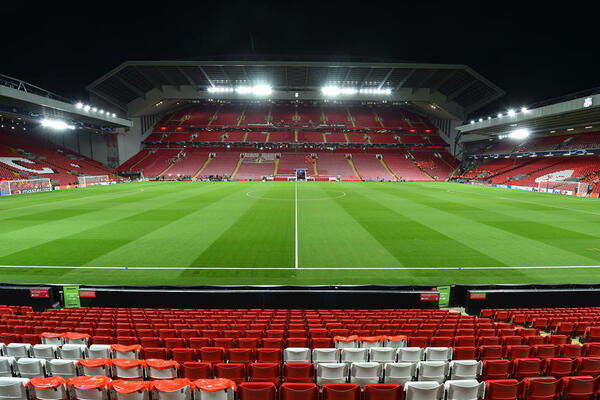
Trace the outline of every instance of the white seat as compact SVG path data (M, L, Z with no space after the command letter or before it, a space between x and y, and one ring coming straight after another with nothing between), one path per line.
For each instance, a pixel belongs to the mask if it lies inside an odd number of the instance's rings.
M382 374L382 365L377 362L358 362L351 364L350 377L350 382L356 383L362 387L366 384L376 384L380 382Z
M27 358L31 356L32 347L31 344L25 343L11 343L7 345L6 352L7 356L11 356L17 359L24 357Z
M49 344L37 344L33 346L33 356L36 358L42 358L48 360L57 358L57 354L58 346Z
M447 361L452 359L452 349L448 347L427 347L425 350L425 361Z
M373 347L369 349L369 361L383 363L392 363L396 361L396 349L391 347Z
M88 357L91 358L110 358L110 345L106 345L94 344L89 346L88 353Z
M72 387L72 392L73 394L69 397L79 400L108 400L108 391L106 387L90 389L79 389L75 387Z
M403 385L407 382L412 381L416 376L416 369L417 363L413 362L398 362L396 363L386 363L384 366L384 383L394 383L398 384Z
M372 342L368 341L360 341L359 343L359 347L369 349L375 347L382 347L383 345L383 341L381 340L379 341Z
M311 352L309 348L295 347L289 347L284 349L283 354L283 362L311 362Z
M395 340L391 338L387 338L389 339L385 340L384 345L386 347L398 348L407 346L407 339Z
M1 358L0 356L0 377L12 377L16 375L16 359L13 357L6 356L2 356Z
M103 365L95 367L89 367L82 364L80 364L80 372L82 376L111 376L111 370L110 366L106 365Z
M317 367L316 381L317 385L321 386L326 383L346 383L348 379L348 364L344 363L319 363Z
M47 368L48 366L48 374L51 376L62 376L65 380L69 379L78 375L77 370L77 360L56 359L48 360Z
M139 359L140 357L140 353L138 350L134 350L125 352L121 352L116 350L112 350L112 357L110 358L118 359L116 358L125 359Z
M454 360L450 362L450 379L455 380L473 379L477 379L481 375L482 369L482 362L477 360Z
M42 336L41 339L42 344L50 344L58 346L60 346L64 343L61 337L53 338L47 338Z
M413 362L417 362L422 360L423 356L423 349L419 347L406 347L402 348L397 348L398 354L397 358L398 362L407 362L405 361Z
M478 400L483 398L485 383L483 382L479 382L475 379L467 379L465 380L449 380L444 383L445 396L446 400Z
M64 341L65 344L71 344L84 345L86 348L88 345L88 339L84 338L76 339L65 338Z
M351 348L358 348L359 346L359 342L356 340L350 342L336 341L334 345L336 346L334 347L340 349Z
M110 391L110 396L112 400L150 400L150 390L138 390L134 392L130 393L120 393L114 389Z
M5 400L27 400L28 396L26 386L30 379L25 378L1 377L0 380L0 399Z
M312 352L312 359L314 364L323 362L332 363L340 363L340 353L339 349L333 348L315 348Z
M444 387L442 384L435 382L407 382L404 387L405 396L405 400L442 400L444 393Z
M449 363L446 361L422 361L417 364L418 381L436 381L440 383L444 382L448 373L449 367Z
M192 392L189 385L181 389L173 391L161 391L157 390L153 391L158 395L154 398L157 400L192 400Z
M143 369L141 366L137 366L129 368L121 368L113 364L113 371L112 376L116 379L143 379Z
M177 378L178 374L177 372L177 368L173 367L169 368L163 368L161 369L148 366L146 370L146 374L148 379L152 380L157 379L157 380L168 379L172 379Z
M77 360L84 358L87 358L87 346L82 344L65 344L59 349L60 358L64 359Z
M360 362L364 362L368 361L368 349L362 348L346 348L341 350L341 362L346 363Z
M0 356L6 356L6 347L5 343L0 342Z
M17 368L21 377L30 379L35 378L41 378L46 377L46 363L47 363L45 359L31 358L22 358L17 361Z
M37 388L32 385L29 388L30 392L30 396L35 399L44 400L60 400L67 399L67 394L66 385L63 383L55 387L43 388L44 389Z
M194 400L234 400L234 392L233 388L229 388L217 391L209 391L203 390L197 387L194 392Z

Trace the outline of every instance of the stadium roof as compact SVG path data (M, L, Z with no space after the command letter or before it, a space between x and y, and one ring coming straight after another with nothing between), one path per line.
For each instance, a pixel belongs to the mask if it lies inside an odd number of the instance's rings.
M504 94L502 90L466 65L389 62L343 61L322 61L208 60L195 60L175 61L127 61L85 87L91 94L124 110L131 116L155 114L173 106L174 102L213 98L234 99L250 99L235 93L208 93L207 88L218 86L230 87L260 83L270 85L273 90L270 100L315 100L326 99L321 92L322 86L335 85L345 87L391 89L391 95L386 97L363 94L341 99L351 101L380 101L426 103L431 107L430 111L441 109L451 118L463 120L465 116L493 101Z
M127 128L132 126L131 121L112 114L117 110L106 110L101 113L92 111L93 106L86 112L83 105L79 107L68 99L21 80L0 74L0 115L10 117L17 117L35 121L43 119L56 119L74 122L80 127L97 131L111 130L115 128Z
M456 128L462 133L463 140L470 141L484 139L501 135L505 135L517 129L527 129L531 134L540 133L562 134L573 133L587 129L600 127L600 87L590 91L581 92L558 99L553 99L553 102L544 102L545 105L533 109L517 110L487 119L474 120L467 124Z

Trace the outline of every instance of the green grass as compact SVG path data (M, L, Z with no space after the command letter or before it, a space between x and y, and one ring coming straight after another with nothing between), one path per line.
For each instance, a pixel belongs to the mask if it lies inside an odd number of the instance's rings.
M0 281L35 283L218 285L225 284L377 284L590 283L600 282L600 269L510 269L525 266L600 266L600 202L592 199L447 183L298 183L298 256L300 269L295 269L295 183L277 182L196 183L192 182L156 183L149 182L87 188L0 198L0 265L116 267L82 269L2 268ZM130 269L133 267L164 267L160 269ZM342 267L365 268L361 270L337 269ZM381 269L404 267L423 269ZM487 269L472 269L468 267L491 267Z

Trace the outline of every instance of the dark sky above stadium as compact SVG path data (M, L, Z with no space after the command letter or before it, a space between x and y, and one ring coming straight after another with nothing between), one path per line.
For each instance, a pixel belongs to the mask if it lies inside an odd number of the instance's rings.
M270 3L254 1L233 2L213 1L142 3L81 2L71 4L60 2L2 2L0 33L2 48L0 73L16 77L74 99L85 99L84 86L126 60L162 60L238 54L281 56L319 56L334 59L339 56L392 58L401 61L467 64L505 90L508 94L479 113L490 113L600 86L599 26L590 2L562 2L556 7L553 2L502 2L482 1L475 3L416 1L409 2L347 1L279 1Z

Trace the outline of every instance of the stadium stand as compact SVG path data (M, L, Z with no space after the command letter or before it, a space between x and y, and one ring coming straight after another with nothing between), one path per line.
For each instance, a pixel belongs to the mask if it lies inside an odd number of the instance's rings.
M44 390L72 390L82 395L81 391L96 389L125 393L128 387L141 393L151 389L159 399L161 391L183 390L181 400L191 398L187 390L202 398L201 391L220 392L232 400L235 387L240 398L266 395L284 398L303 396L314 400L321 389L323 398L343 398L388 399L414 398L414 393L434 393L436 399L467 399L589 398L597 394L600 371L600 343L592 341L599 337L600 308L482 309L479 317L443 310L389 309L385 310L187 309L89 308L49 309L38 313L25 306L0 306L0 375L0 396L20 391L19 399L43 398ZM305 345L325 338L332 339L330 348L288 346L304 340ZM259 347L276 339L279 347ZM120 338L131 337L133 343L119 344ZM265 358L266 351L276 354L275 358ZM529 349L517 355L516 347ZM254 342L258 347L241 347ZM162 345L153 349L145 344Z
M309 168L309 176L316 178L320 176L337 177L343 180L446 180L459 163L445 150L446 142L437 135L437 129L425 118L394 107L300 103L287 104L249 103L207 103L197 106L190 106L165 117L155 125L153 132L144 141L146 147L118 168L122 172L138 171L148 178L172 179L192 176L203 166L206 160L201 154L214 153L213 159L198 178L213 176L228 177L237 180L254 180L262 178L293 175L295 170ZM262 163L261 153L280 153L274 169L271 162ZM258 154L257 158L243 160L236 171L239 155L245 151ZM316 155L316 171L305 162L306 155ZM238 156L219 157L225 143L229 145L224 151ZM340 152L339 145L353 146ZM325 150L324 144L332 144L334 148ZM385 154L383 163L376 154ZM351 154L355 159L348 162L347 154ZM402 161L401 156L409 160L410 166ZM384 126L382 114L389 123ZM317 146L309 151L306 146Z
M77 183L79 176L90 176L107 175L113 178L114 171L91 159L49 142L35 134L0 132L0 179L11 180L35 178L48 178L55 184L63 185ZM136 160L145 156L139 155Z

